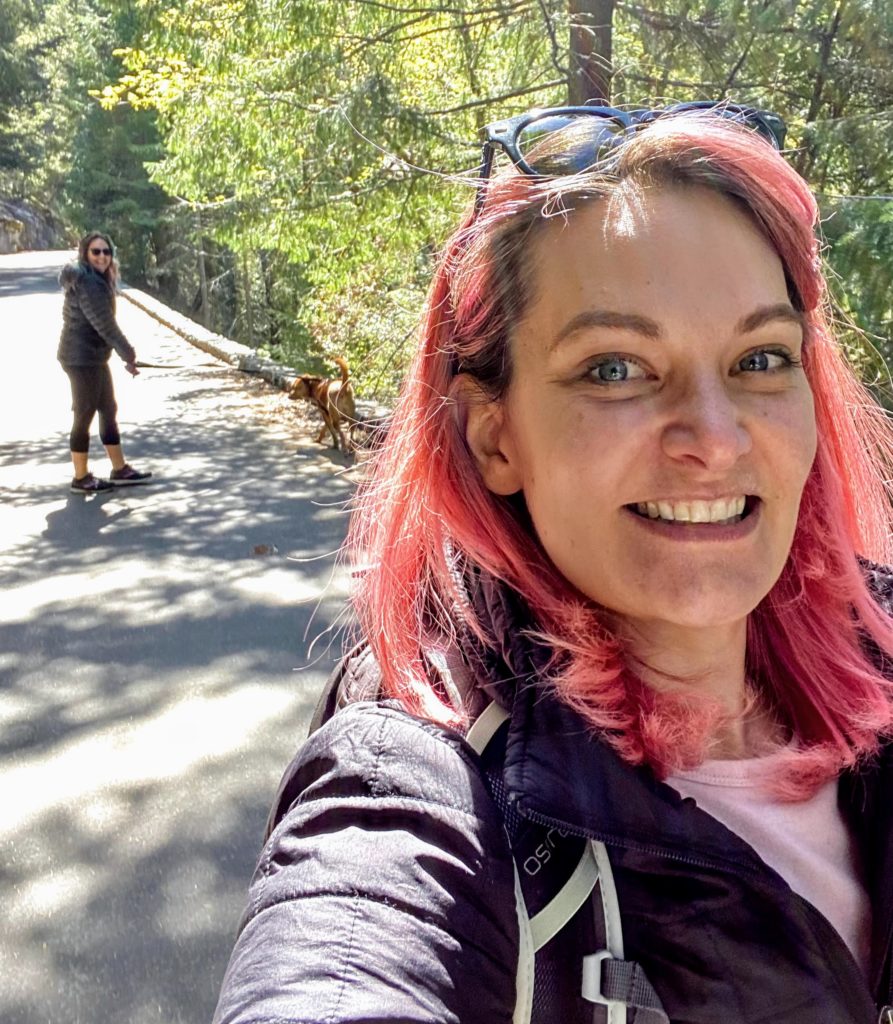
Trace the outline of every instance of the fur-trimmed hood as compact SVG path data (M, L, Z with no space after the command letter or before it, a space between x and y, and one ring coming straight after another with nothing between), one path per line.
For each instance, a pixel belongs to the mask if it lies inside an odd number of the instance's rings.
M90 267L79 260L75 260L66 264L59 273L59 283L64 290L68 291L72 289L89 275L105 280L103 276L99 274Z

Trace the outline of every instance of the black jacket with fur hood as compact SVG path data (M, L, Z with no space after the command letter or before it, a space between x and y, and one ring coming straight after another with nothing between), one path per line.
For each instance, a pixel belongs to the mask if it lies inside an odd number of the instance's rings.
M114 293L104 277L85 264L78 261L66 265L60 273L60 283L64 289L63 328L56 357L64 367L87 367L103 365L108 362L113 348L125 363L135 362L136 352L118 326L115 317L115 302Z
M559 859L573 865L587 838L606 844L619 897L626 958L641 964L674 1024L876 1024L893 998L893 748L888 742L876 758L839 779L839 804L853 836L872 910L872 945L867 977L830 923L736 834L646 769L626 764L542 683L512 595L494 586L483 597L493 634L503 642L488 664L464 650L446 669L446 685L465 691L465 679L511 713L491 765L474 753L462 736L373 699L381 678L368 650L361 648L341 664L337 700L321 706L323 723L300 750L281 785L216 1013L215 1024L408 1024L506 1024L526 1018L537 1024L592 1024L596 1008L581 996L582 957L600 948L588 906L542 948L531 1018L514 1017L519 941L511 851L533 843L534 855L519 863L534 880L560 876ZM866 566L877 599L890 611L893 579L887 570Z

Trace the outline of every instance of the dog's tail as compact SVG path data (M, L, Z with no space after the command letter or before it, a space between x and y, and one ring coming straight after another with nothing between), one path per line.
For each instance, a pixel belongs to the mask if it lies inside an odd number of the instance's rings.
M333 363L337 364L341 371L341 380L342 384L348 383L349 375L349 366L345 358L341 357L337 357L333 359Z

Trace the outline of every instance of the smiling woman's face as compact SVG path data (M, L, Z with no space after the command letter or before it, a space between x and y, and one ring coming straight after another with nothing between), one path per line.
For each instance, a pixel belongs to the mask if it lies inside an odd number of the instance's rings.
M91 239L87 247L87 258L89 265L102 274L110 267L112 256L111 248L106 240L98 236Z
M803 488L815 456L816 436L812 394L800 362L803 327L789 299L781 261L745 213L727 199L702 187L620 192L609 201L588 203L565 220L555 217L533 243L532 301L512 336L513 377L503 401L488 405L468 434L488 487L501 495L522 491L542 546L565 577L591 599L632 622L697 627L740 622L772 588L788 558Z

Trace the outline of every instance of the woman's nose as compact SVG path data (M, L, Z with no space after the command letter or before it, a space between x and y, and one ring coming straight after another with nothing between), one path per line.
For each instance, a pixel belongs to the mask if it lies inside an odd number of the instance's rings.
M673 459L702 467L714 473L727 471L744 455L752 449L752 439L743 421L742 411L729 393L725 381L712 378L691 381L672 402L669 420L662 434L662 445L665 453Z

